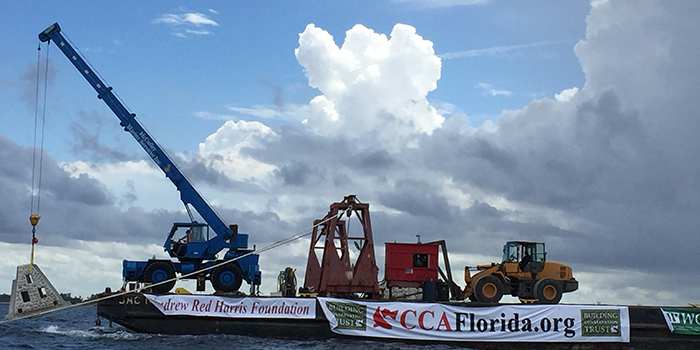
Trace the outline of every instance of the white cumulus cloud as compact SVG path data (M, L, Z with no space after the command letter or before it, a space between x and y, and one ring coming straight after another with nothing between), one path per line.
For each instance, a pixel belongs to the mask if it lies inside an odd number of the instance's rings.
M435 55L432 42L424 39L409 25L397 24L393 29L389 38L361 25L356 25L347 31L344 43L339 48L329 33L313 24L309 24L299 38L299 46L295 52L299 63L304 67L310 86L318 89L322 94L314 98L310 104L311 110L306 124L309 129L321 135L334 135L340 133L356 138L370 135L386 146L418 133L429 134L441 125L444 119L428 101L426 95L436 88L441 70L441 60Z
M263 140L271 137L275 137L275 133L268 127L262 123L242 121L235 122L228 120L216 132L206 138L204 142L199 145L200 155L205 158L209 158L214 169L222 172L232 179L240 180L247 179L254 177L263 177L275 168L274 167L242 154L241 150L245 148L256 148L260 147Z

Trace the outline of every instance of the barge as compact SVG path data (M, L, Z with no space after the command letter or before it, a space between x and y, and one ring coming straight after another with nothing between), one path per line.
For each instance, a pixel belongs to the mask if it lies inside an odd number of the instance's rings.
M559 304L561 293L577 289L578 285L569 267L555 263L555 273L560 279L540 276L550 267L544 257L544 245L518 241L506 243L503 262L482 266L474 277L465 267L465 282L477 281L462 290L452 279L445 241L386 244L385 279L379 284L368 205L349 195L341 202L333 203L326 217L314 222L303 287L297 292L294 269L288 268L280 273L277 295L268 297L218 292L213 295L204 293L146 294L137 289L131 292L105 293L97 306L98 315L137 332L169 334L227 334L279 338L307 339L352 338L427 343L454 344L479 349L700 349L700 337L681 330L688 322L700 321L698 308L666 308L647 306L592 305ZM497 303L505 292L521 298L522 304ZM360 222L359 233L348 233L350 217ZM523 264L521 259L526 250L533 253L529 262ZM489 274L489 284L479 283L485 270ZM536 282L545 280L550 282L546 288ZM349 247L354 245L358 253L350 254ZM523 272L532 277L527 281ZM442 269L438 256L443 258Z
M200 294L183 295L171 294L161 296L139 293L126 293L98 302L97 315L137 332L168 334L228 334L287 339L307 339L352 338L424 343L446 343L480 349L700 349L700 339L697 335L675 334L669 329L663 307L643 306L582 305L559 304L555 305L485 304L481 303L393 302L327 298L251 297L216 296ZM424 311L421 320L421 312L401 311L402 307L414 310L433 310L446 307L446 316ZM573 320L568 324L566 318L546 316L567 313L566 309L573 310ZM582 311L589 310L598 314L581 319ZM483 323L477 315L497 315ZM691 313L700 314L697 308L684 308ZM400 329L402 322L417 324ZM435 333L433 338L424 337L425 332ZM586 330L586 322L597 327ZM531 309L532 313L523 313L522 309ZM352 305L341 310L338 305ZM374 307L383 302L386 307Z

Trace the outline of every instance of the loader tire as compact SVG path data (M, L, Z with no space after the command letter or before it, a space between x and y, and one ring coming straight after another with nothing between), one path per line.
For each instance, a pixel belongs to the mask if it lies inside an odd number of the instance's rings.
M501 281L495 276L491 275L487 275L480 278L476 281L475 285L474 294L477 300L477 301L489 303L496 303L500 301L502 297L504 291L504 287Z
M230 263L214 269L211 274L211 281L215 290L219 292L234 292L239 290L243 280L243 273L239 266L234 263Z
M560 283L550 278L545 278L536 282L535 287L535 295L539 303L544 304L558 304L562 297L562 287Z
M172 264L164 261L154 261L145 268L144 273L144 282L154 284L169 280L174 279L176 274ZM150 288L152 293L159 295L168 293L175 285L176 281L172 280L171 282L166 283Z

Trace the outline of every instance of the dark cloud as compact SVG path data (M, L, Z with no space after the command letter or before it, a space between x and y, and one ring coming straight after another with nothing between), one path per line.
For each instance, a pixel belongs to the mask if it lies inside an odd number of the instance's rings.
M113 161L120 162L139 159L134 155L130 155L122 151L105 145L100 138L100 131L91 131L82 123L73 123L68 127L72 137L69 139L74 153L88 159L99 161ZM94 130L91 126L90 130Z
M208 154L204 157L195 154L187 153L180 155L174 155L170 153L171 156L180 169L193 184L205 184L213 187L219 190L226 192L260 193L263 191L258 185L251 182L233 180L228 176L214 167L214 163L221 163L224 157L216 153Z
M314 171L308 164L301 162L293 162L290 164L284 165L275 170L274 175L282 180L285 185L296 186L302 186L307 184L315 178L319 178L318 170Z
M395 160L387 150L372 150L370 151L361 153L356 155L351 159L352 165L358 167L368 173L375 173L387 170L395 163Z
M112 204L112 199L102 184L98 181L83 175L73 179L57 165L52 158L46 153L42 157L40 153L35 154L31 148L21 147L0 134L0 162L3 166L0 172L0 192L6 205L3 211L0 230L3 234L1 240L8 242L21 242L20 233L28 230L28 218L32 211L38 211L43 216L60 218L64 220L56 220L54 228L66 228L69 235L83 230L82 221L76 219L80 217L84 218L90 216L83 216L84 208L95 208L99 210ZM36 194L32 199L31 192L32 187Z
M243 155L250 156L262 162L278 166L285 169L278 171L277 176L288 176L302 172L322 180L333 181L338 179L342 180L346 178L342 173L348 173L348 168L362 175L377 178L384 179L387 171L398 166L396 157L386 150L374 148L341 135L333 138L322 136L304 131L288 126L281 126L276 132L279 137L265 140L265 146L261 148L250 148L242 150ZM289 181L294 179L290 178L285 180L285 184L294 184L299 182ZM312 183L318 184L318 180Z
M380 192L378 198L380 203L390 208L398 210L409 215L421 217L428 216L443 221L451 221L456 215L458 210L456 207L449 205L446 199L438 194L438 188L424 181L408 180L397 180L395 188L388 192Z
M275 131L280 137L265 139L265 146L260 148L245 148L241 153L246 156L251 156L263 162L270 164L281 164L291 157L295 159L318 163L328 162L334 159L343 159L347 155L342 152L354 147L344 139L326 138L318 135L312 134L295 127L284 125Z
M34 107L38 104L41 107L46 83L51 85L55 78L55 70L52 62L41 61L39 67L36 65L29 65L18 81L19 87L21 91L22 100L28 104L34 111Z
M524 203L569 218L557 221L544 221L518 209L507 211L481 205L469 208L469 226L463 228L464 235L475 237L480 225L488 232L508 232L505 237L547 241L571 264L589 264L627 269L635 268L657 273L677 273L684 256L692 255L692 249L686 243L696 235L697 220L694 213L679 205L683 191L697 192L699 185L673 181L685 177L682 164L672 164L657 135L642 122L640 111L622 107L614 91L607 90L594 97L583 101L568 111L552 100L537 101L516 114L500 118L498 132L472 135L459 135L450 130L439 130L431 137L422 139L423 161L432 169L451 176L457 182L496 194L516 203ZM526 222L512 222L514 216L526 218ZM689 145L696 144L696 140L686 140ZM401 190L411 190L410 186L403 185ZM441 203L433 199L426 203ZM415 211L404 209L416 216ZM476 251L468 246L467 251ZM581 224L570 224L571 220Z
M266 246L280 239L299 233L299 227L303 227L304 223L300 226L298 223L286 221L281 219L278 214L270 211L261 211L257 212L232 209L217 208L217 210L222 217L230 223L239 223L239 232L249 234L249 245L251 248L255 244L258 248ZM310 228L312 219L306 225Z
M102 183L83 174L73 179L56 164L50 156L45 155L43 166L40 213L42 217L37 228L37 234L42 244L58 246L72 245L72 240L115 242L134 244L159 244L163 241L173 222L188 220L184 213L161 210L147 211L139 207L119 208L110 194ZM4 136L0 134L0 164L5 164L0 169L0 197L5 204L4 209L0 211L0 241L14 243L28 243L31 238L31 226L28 219L31 212L30 199L32 149L19 146ZM273 242L281 234L285 235L293 233L290 225L281 221L276 214L269 212L257 213L217 208L221 215L231 223L240 222L242 231L254 233L256 244ZM201 173L191 172L194 176ZM193 163L184 163L191 167Z
M34 212L38 209L42 218L37 226L37 234L43 244L59 246L71 245L73 240L120 242L132 244L157 243L163 240L169 229L172 222L187 220L181 212L156 211L148 212L138 207L131 207L125 210L116 206L114 198L101 182L84 174L74 178L58 166L49 155L44 154L41 178L40 196L34 198ZM20 146L0 134L0 176L0 196L4 204L4 209L0 211L0 240L4 242L17 243L27 243L31 238L31 228L28 218L32 211L32 200L30 196L33 152L31 148ZM35 180L35 191L39 192L37 164Z

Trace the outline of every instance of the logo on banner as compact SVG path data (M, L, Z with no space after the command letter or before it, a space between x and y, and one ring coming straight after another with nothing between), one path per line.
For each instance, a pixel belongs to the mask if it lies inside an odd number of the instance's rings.
M420 311L413 309L404 309L400 314L398 309L392 310L378 306L373 315L374 327L378 327L386 329L392 329L393 327L388 320L390 319L399 323L401 327L408 330L416 328L416 325L412 324L417 321L417 325L423 330L439 330L443 329L449 332L453 330L448 319L447 313L443 312L435 324L435 312L431 310L424 310Z
M326 306L331 313L335 316L338 324L337 328L345 329L362 330L366 330L366 306L364 305L354 303L342 302L326 301Z
M373 315L373 320L374 322L373 327L379 327L387 329L392 329L392 327L385 319L388 317L394 320L396 320L397 315L399 310L390 310L386 308L382 309L378 306Z
M700 311L684 308L661 308L668 326L672 333L677 334L700 335Z
M581 326L582 336L619 336L621 333L621 321L619 309L588 309L584 310L581 310Z

